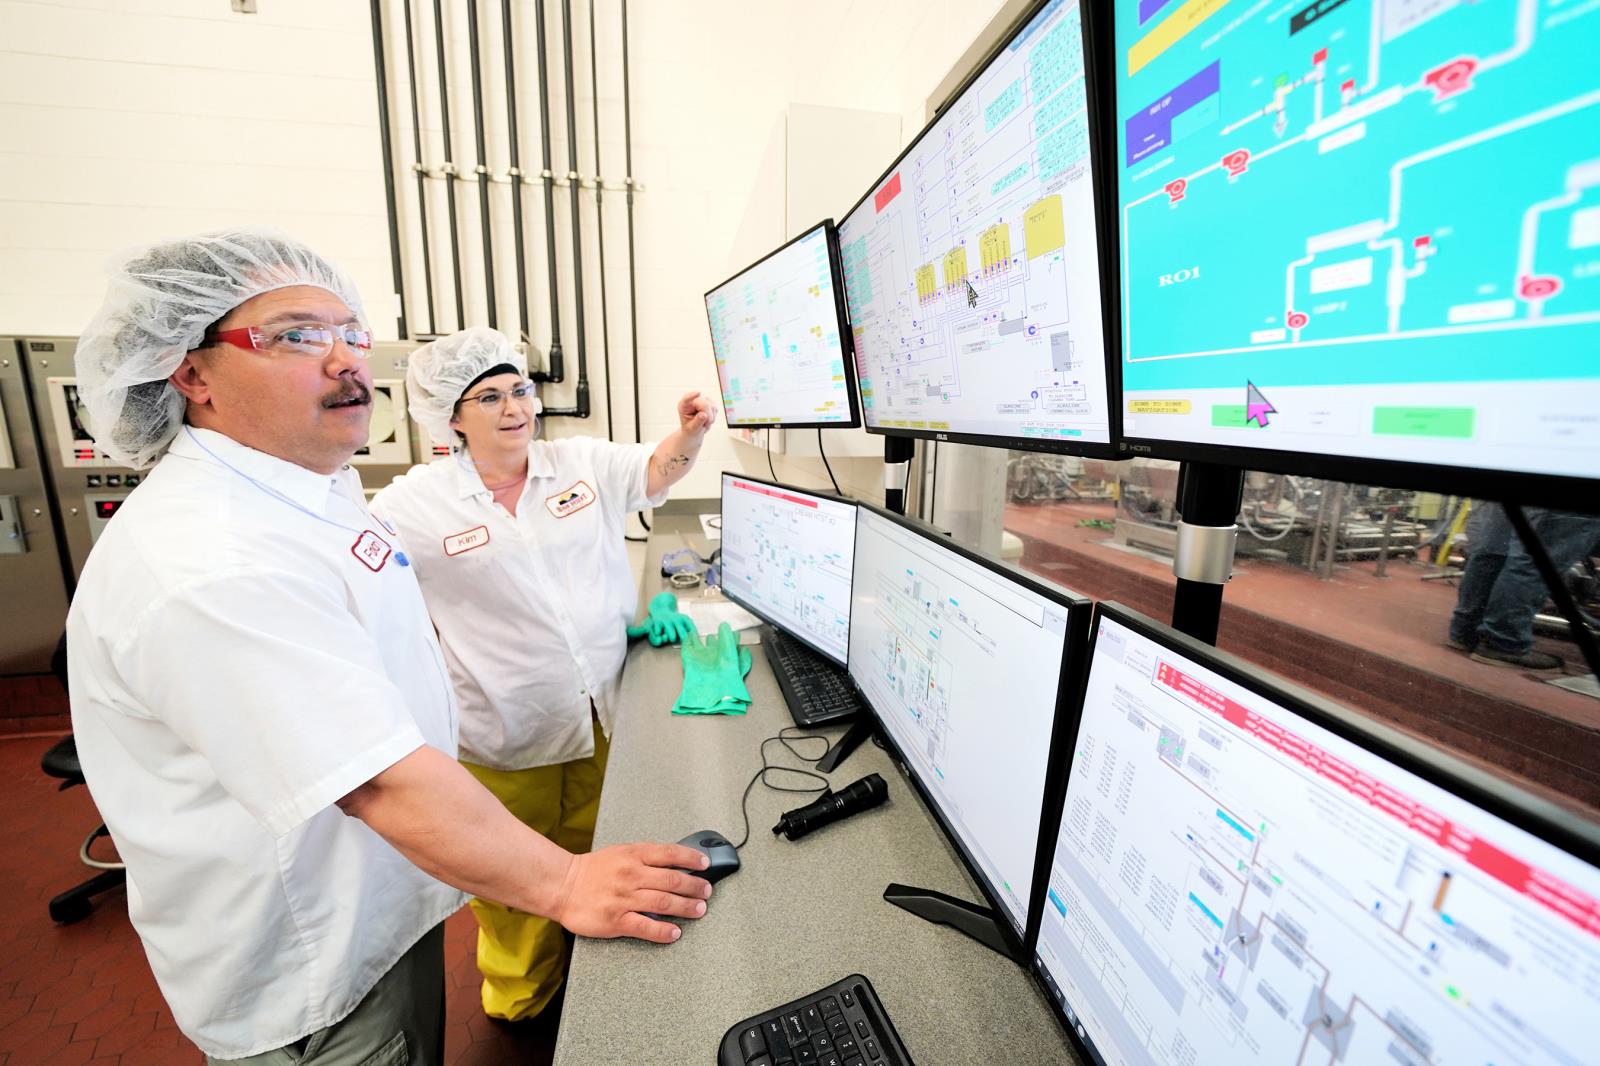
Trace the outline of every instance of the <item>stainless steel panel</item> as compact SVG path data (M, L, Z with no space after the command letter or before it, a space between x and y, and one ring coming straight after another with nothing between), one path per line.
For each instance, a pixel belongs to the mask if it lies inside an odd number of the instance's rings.
M15 510L0 519L0 538L6 535L14 521L20 528L22 551L0 554L0 675L47 673L50 657L64 628L68 601L67 583L53 523L45 467L37 447L24 370L25 350L15 338L0 337L0 457L9 461L0 464L0 493Z

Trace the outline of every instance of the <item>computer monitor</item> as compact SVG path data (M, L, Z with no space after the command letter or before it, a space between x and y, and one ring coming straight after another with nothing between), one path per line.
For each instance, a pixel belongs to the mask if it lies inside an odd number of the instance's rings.
M1079 0L1051 0L1036 7L985 61L843 220L839 232L864 418L868 431L990 445L1111 456L1117 415L1110 393L1115 362L1105 327L1114 320L1100 281L1113 268L1099 205L1097 92Z
M929 528L866 505L858 507L848 671L883 734L992 905L998 926L1015 952L1025 949L1037 918L1036 874L1040 827L1054 742L1065 735L1063 709L1085 646L1090 602L965 548Z
M831 220L822 221L704 295L726 421L734 427L847 428L861 425L855 392L836 234Z
M1572 1064L1595 1061L1594 1021L1600 1012L1600 830L1424 744L1292 687L1122 607L1100 605L1064 801L1047 819L1056 837L1033 971L1068 1029L1097 1063L1127 1066L1182 1063L1273 1064Z
M766 622L780 628L839 665L846 664L856 517L856 504L829 496L809 493L785 485L724 472L721 483L721 533L722 587L725 595Z
M1244 6L1192 0L1114 0L1117 199L1120 221L1125 452L1486 496L1578 504L1600 496L1600 206L1600 96L1594 78L1600 9L1532 1L1498 4L1361 0Z

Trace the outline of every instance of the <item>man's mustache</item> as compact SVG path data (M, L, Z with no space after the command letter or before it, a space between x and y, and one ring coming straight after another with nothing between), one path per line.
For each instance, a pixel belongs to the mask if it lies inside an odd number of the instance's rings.
M344 406L364 405L370 403L371 397L371 391L364 383L353 381L344 385L335 393L324 398L321 405L325 408L332 408Z

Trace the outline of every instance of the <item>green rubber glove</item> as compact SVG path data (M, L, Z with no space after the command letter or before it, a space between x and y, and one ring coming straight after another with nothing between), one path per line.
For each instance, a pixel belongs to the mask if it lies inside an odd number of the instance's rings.
M697 634L685 638L682 647L684 674L683 689L672 711L678 714L744 714L751 700L743 679L750 669L752 660L748 649L739 646L738 637L727 623L722 623L715 636L702 641Z
M637 625L628 627L625 634L630 638L646 637L652 646L660 646L678 642L696 631L693 621L678 611L677 600L674 594L669 591L662 591L649 602L647 617Z

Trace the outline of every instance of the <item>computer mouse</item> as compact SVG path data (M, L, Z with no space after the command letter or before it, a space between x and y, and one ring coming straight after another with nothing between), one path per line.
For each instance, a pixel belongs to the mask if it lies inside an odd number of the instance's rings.
M681 839L678 843L701 852L709 859L710 865L704 870L688 870L687 872L703 878L713 884L739 870L741 864L736 850L721 834L713 830L706 830L693 833Z

